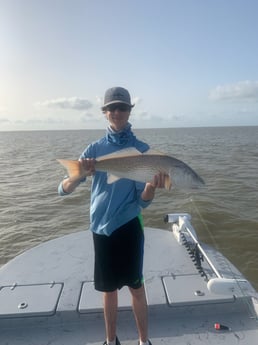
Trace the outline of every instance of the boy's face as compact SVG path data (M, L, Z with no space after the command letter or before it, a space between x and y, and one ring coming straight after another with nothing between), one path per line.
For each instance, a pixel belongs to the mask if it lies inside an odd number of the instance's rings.
M121 130L127 125L131 110L131 107L123 103L116 103L110 105L106 107L105 111L104 111L109 122L111 127L116 131L120 131Z

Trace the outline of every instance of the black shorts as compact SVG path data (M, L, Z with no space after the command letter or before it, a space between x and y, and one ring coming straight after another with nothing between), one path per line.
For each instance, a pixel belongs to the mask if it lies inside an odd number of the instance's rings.
M110 292L123 287L124 286L128 286L136 289L141 287L143 283L143 272L142 274L143 264L144 238L143 228L138 217L136 217L116 230L109 236L93 234L95 253L95 260L94 275L95 289L99 291Z

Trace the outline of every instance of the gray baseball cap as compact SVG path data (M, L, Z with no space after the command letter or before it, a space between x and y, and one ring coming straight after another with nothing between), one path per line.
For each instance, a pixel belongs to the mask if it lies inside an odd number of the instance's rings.
M105 92L104 101L104 105L102 106L102 110L104 110L106 106L116 103L123 103L128 105L132 107L135 105L131 104L131 98L129 92L125 88L119 87L113 87L106 90L108 91Z

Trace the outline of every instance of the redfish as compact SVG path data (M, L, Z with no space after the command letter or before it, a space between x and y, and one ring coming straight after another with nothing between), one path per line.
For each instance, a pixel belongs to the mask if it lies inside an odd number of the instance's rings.
M161 153L155 151L149 150L144 153L140 152L134 148L127 149L123 149L114 153L96 158L95 167L95 171L107 172L107 183L113 183L119 179L124 178L140 182L151 182L154 176L161 172L166 174L165 187L169 191L173 185L173 188L186 188L184 189L198 188L204 186L204 181L192 168L182 161L171 156ZM85 176L85 171L78 160L70 160L58 159L59 164L60 163L66 168L71 179L78 179Z

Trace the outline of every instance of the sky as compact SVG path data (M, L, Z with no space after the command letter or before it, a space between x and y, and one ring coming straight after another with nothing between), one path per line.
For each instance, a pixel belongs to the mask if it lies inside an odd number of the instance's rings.
M43 0L0 0L0 131L33 130L96 129L106 127L107 121L100 109L106 89L115 86L128 88L135 106L129 119L135 128L199 127L214 126L258 126L258 0L252 0Z

